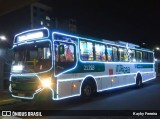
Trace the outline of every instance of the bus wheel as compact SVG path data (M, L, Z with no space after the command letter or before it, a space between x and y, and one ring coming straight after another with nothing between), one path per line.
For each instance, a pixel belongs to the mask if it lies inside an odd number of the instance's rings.
M93 84L90 82L84 82L84 84L82 86L81 92L81 96L84 98L91 98L93 95Z
M136 81L136 85L139 89L142 85L142 78L140 74L137 74Z

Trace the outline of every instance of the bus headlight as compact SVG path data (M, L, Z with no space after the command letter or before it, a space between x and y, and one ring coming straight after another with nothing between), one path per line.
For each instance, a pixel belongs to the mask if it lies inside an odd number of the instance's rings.
M23 69L23 65L16 65L12 66L12 71L22 71Z
M48 78L44 79L40 82L42 82L42 86L45 87L51 87L51 78Z

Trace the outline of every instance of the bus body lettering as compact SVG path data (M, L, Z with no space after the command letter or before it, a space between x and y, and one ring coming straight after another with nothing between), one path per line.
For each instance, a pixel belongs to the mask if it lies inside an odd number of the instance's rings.
M93 65L84 65L84 70L95 70L95 66Z
M122 65L117 65L116 68L116 72L119 73L130 73L130 67L125 67Z

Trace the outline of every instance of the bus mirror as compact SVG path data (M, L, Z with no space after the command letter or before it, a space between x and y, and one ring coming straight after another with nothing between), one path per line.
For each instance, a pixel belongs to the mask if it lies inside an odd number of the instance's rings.
M64 45L60 45L59 48L59 55L63 55L64 53Z

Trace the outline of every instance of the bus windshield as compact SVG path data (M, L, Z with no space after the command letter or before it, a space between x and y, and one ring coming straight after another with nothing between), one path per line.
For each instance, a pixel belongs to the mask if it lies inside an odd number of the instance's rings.
M52 65L51 49L51 45L49 41L44 41L46 42L39 42L27 44L19 45L13 49L14 53L13 55L12 68L11 72L14 73L33 73L45 71L50 69Z

